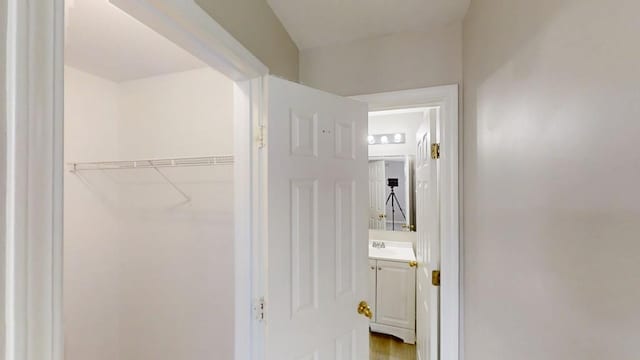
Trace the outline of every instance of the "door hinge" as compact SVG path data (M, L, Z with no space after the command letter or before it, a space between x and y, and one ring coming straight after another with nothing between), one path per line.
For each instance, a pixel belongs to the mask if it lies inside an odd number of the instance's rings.
M262 149L265 145L265 126L263 125L259 125L257 131L256 142L258 146L259 149Z
M431 158L434 159L439 159L440 157L440 144L438 143L435 143L431 144Z
M265 302L264 297L260 297L262 298L257 299L254 304L254 309L255 319L260 322L263 322L265 319Z
M436 270L432 271L432 285L435 286L440 286L440 270Z

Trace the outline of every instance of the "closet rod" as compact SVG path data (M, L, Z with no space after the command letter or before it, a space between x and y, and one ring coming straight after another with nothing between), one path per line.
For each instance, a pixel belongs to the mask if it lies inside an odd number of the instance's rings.
M67 163L71 172L97 170L110 170L135 169L177 167L210 166L225 165L233 165L234 159L232 155L224 155L220 156L188 157L157 159L125 160L121 161L82 162Z

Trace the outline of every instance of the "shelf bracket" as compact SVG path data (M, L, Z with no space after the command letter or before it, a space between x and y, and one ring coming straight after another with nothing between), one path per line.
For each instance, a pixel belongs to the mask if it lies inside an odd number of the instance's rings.
M185 198L185 201L189 202L191 201L191 197L190 197L183 191L173 182L161 171L156 167L152 167L168 184Z

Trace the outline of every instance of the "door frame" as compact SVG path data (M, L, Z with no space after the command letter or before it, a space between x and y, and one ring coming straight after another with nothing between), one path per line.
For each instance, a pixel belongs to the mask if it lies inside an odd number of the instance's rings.
M457 84L449 85L408 90L353 96L354 99L369 103L369 111L376 111L437 106L441 108L441 152L440 163L442 176L440 206L441 225L440 244L441 253L440 350L440 360L461 360L461 323L462 319L461 306L461 252L460 229L459 144L459 88Z
M5 115L2 127L6 134L2 139L0 167L1 207L4 220L0 226L5 242L0 246L1 298L3 327L0 332L0 351L7 360L62 360L64 352L62 315L63 253L63 171L64 21L65 7L64 0L7 0L4 5L6 31L3 35L5 92L0 93L0 107ZM235 303L235 359L258 359L260 353L252 351L252 346L262 341L262 330L252 315L256 282L259 273L255 247L259 245L260 228L256 221L260 205L258 198L262 181L260 156L255 138L263 120L264 79L269 69L192 0L109 0L114 4L235 81L234 92L234 133Z

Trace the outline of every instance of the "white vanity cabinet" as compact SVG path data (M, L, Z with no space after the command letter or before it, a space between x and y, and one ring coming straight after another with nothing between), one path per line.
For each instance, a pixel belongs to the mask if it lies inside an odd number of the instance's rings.
M406 343L414 344L416 339L415 332L415 322L416 302L415 298L416 288L416 275L415 258L411 247L410 253L405 256L392 256L385 258L383 254L369 260L370 283L369 296L369 303L373 313L370 325L371 331L395 336L401 339Z

